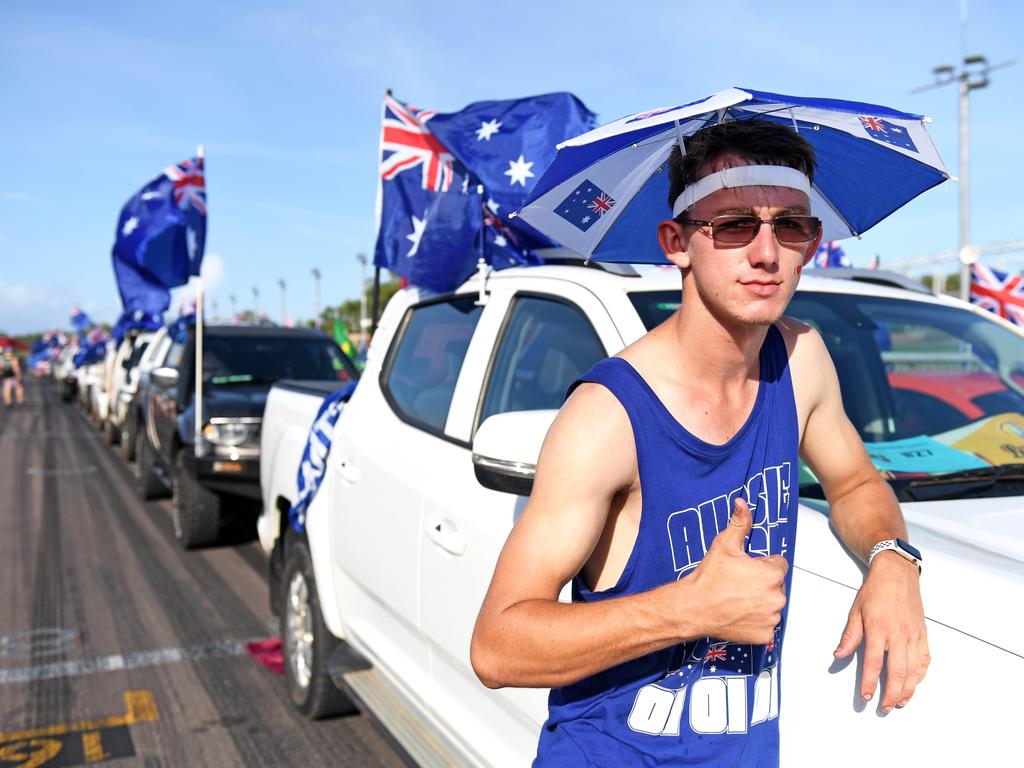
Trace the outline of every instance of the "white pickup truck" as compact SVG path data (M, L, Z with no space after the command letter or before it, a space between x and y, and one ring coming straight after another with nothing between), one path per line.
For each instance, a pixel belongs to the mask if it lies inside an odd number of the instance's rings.
M499 551L527 500L539 447L569 384L599 359L615 353L673 313L681 296L677 271L549 265L477 275L452 294L432 297L407 288L390 300L374 338L361 381L338 419L322 485L309 508L302 534L288 528L287 511L296 493L295 470L324 391L275 386L267 402L261 446L263 510L258 526L262 545L271 556L271 596L280 618L289 688L296 707L314 718L340 712L355 700L372 711L420 765L529 765L546 711L546 690L487 690L476 678L469 660L470 635ZM1024 682L1024 337L1006 323L960 301L935 297L900 277L845 269L806 273L788 313L817 328L836 362L847 411L901 501L912 541L924 553L923 589L933 661L927 678L908 707L884 716L857 696L861 659L834 665L832 655L864 571L830 529L827 504L813 474L802 465L790 480L800 485L800 519L783 671L770 683L770 716L782 716L782 765L861 766L870 753L883 764L1010 764L1024 759L1017 737L1017 704ZM673 732L672 701L655 701L641 728L653 734ZM707 700L725 720L750 716L729 705L724 696Z

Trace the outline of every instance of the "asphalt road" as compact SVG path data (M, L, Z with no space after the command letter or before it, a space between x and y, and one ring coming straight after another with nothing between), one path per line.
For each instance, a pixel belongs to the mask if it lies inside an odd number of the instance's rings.
M132 471L72 404L61 403L49 382L29 381L24 407L0 408L0 583L9 597L0 601L0 768L109 764L120 766L401 766L403 762L371 720L361 715L319 722L306 721L289 706L284 678L265 669L244 649L247 641L264 640L277 634L267 598L265 557L255 541L255 531L239 519L228 544L196 552L182 552L173 538L169 501L141 502L134 493Z

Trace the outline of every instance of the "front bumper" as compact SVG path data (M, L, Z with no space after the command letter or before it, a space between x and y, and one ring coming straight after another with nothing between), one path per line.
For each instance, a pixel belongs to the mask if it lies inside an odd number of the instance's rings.
M197 459L191 449L187 450L184 457L185 471L204 487L217 492L237 495L256 500L260 500L259 469L259 459L258 452L254 454L219 448Z

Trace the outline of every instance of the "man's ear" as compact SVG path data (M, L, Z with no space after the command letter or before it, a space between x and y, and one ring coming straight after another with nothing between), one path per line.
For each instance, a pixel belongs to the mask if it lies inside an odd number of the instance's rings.
M819 247L823 237L823 230L820 230L816 238L808 244L808 248L805 255L803 266L806 266L813 258Z
M667 218L659 223L657 232L659 244L669 262L684 270L689 269L690 265L690 258L687 250L682 226L675 221Z

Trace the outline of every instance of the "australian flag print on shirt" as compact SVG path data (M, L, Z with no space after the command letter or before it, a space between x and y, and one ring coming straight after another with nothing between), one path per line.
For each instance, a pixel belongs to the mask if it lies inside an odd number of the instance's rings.
M860 121L868 136L879 141L917 153L918 151L906 128L894 124L881 118L866 116L859 116Z

